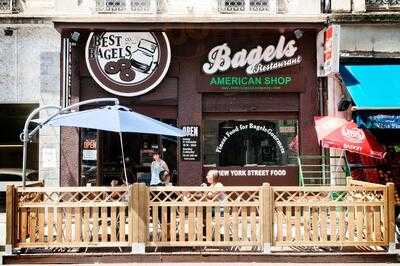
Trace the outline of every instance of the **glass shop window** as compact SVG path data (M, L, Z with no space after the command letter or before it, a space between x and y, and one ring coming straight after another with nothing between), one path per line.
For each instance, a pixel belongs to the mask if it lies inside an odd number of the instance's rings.
M19 136L23 130L26 119L33 110L39 106L36 104L0 104L0 121L1 125L0 136L0 168L22 168L22 150L23 146ZM28 145L28 155L27 168L31 170L38 170L39 162L39 140L38 133ZM30 123L30 130L34 129L36 125L35 123Z
M97 159L98 137L98 130L82 128L80 132L81 134L81 176L80 185L83 186L90 184L94 186L100 184L97 184L97 165L98 157Z
M297 120L205 120L204 127L204 161L206 165L213 166L248 166L259 165L261 166L295 164L298 150L297 125Z

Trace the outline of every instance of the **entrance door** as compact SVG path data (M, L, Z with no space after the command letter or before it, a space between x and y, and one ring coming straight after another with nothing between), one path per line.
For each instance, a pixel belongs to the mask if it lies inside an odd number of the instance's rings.
M176 137L164 136L160 136L161 152L163 160L166 162L169 168L171 176L171 181L173 184L177 184L177 151L177 139ZM162 122L166 123L173 126L176 126L177 124L176 120L168 119L163 119Z
M114 132L99 131L87 129L82 129L81 137L82 141L81 147L81 163L82 167L81 184L83 186L89 183L96 185L110 186L114 179L119 185L123 184L125 179L123 170L121 146L120 141L119 134ZM122 133L125 156L125 161L127 169L128 183L143 182L150 185L152 155L153 151L159 151L166 162L171 172L173 180L171 181L176 181L177 161L177 138L150 134L128 133ZM169 120L162 121L171 125L176 126L176 120Z

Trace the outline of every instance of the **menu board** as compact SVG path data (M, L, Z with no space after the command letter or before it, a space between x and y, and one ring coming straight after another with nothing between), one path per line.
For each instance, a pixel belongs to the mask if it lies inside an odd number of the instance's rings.
M86 132L88 133L83 136L82 145L82 160L89 161L96 161L97 159L97 147L96 132Z
M199 126L189 125L184 125L186 126L182 126L182 130L186 132L186 136L180 138L180 148L181 160L184 161L196 161L200 160L200 128Z

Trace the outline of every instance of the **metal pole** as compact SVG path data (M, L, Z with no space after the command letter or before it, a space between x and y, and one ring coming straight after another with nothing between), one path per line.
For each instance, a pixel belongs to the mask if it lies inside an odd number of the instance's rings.
M325 155L324 148L322 148L322 177L323 185L327 184L326 183L326 167L325 169L326 160Z
M115 105L117 105L119 104L119 100L116 98L99 98L95 99L92 99L76 103L66 107L61 110L60 113L63 113L71 110L74 108L84 105L93 103L106 102L114 102Z
M34 116L35 116L41 111L47 109L55 109L59 110L62 108L58 106L47 105L45 106L39 107L32 111L25 122L23 132L20 136L20 138L23 143L23 152L22 173L22 184L24 188L26 184L26 174L27 154L27 145L30 140L34 135L34 134L29 134L28 129L30 123ZM42 127L42 125L38 125L34 130L35 134Z
M122 132L119 132L120 140L121 148L122 156L122 160L124 172L125 181L127 186L128 186L127 174L125 160L124 148L123 145Z
M318 80L319 100L319 111L320 115L324 115L324 99L323 95L324 91L324 88L326 88L327 83L325 83L326 79L319 78L321 79ZM322 170L322 184L325 185L326 183L326 169L325 167L326 163L326 159L325 154L326 156L325 150L321 144L322 149L321 147Z

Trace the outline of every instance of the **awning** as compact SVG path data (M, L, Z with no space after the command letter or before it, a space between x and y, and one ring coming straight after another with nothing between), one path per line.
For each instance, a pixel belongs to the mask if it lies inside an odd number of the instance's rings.
M393 64L387 65L378 65L342 64L340 67L340 74L346 86L347 92L351 97L355 105L352 110L356 111L353 117L359 128L378 129L400 129L400 65Z
M371 114L362 112L358 112L355 116L355 121L359 128L376 129L400 129L400 112L398 115L394 114Z
M349 64L342 64L340 67L340 74L347 88L347 90L355 104L354 110L400 110L400 65L393 64L387 65L371 65Z

